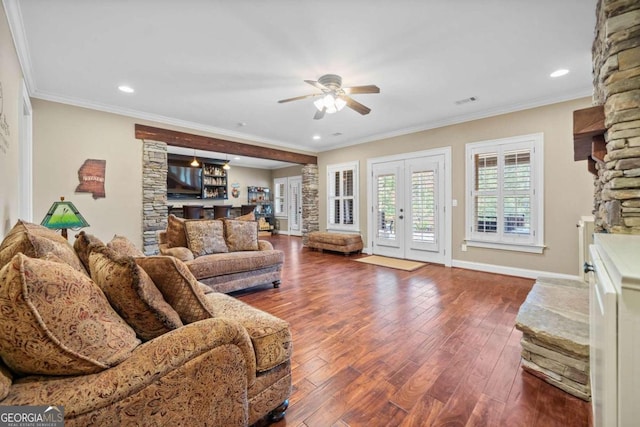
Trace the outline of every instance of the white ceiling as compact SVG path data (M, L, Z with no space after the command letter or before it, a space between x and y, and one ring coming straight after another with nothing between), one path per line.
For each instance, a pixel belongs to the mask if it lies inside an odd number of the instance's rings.
M159 0L3 0L31 96L179 125L225 137L315 152L584 96L592 94L591 47L594 36L596 0L350 0L271 0L267 1ZM315 80L326 72L342 75L344 86L376 84L382 93L352 96L373 110L364 117L349 109L313 121L313 98L279 105L278 100L318 92L302 80ZM570 74L553 80L548 74L559 68L569 68ZM123 83L136 89L134 94L123 94L116 89ZM476 96L478 101L459 105L454 101Z

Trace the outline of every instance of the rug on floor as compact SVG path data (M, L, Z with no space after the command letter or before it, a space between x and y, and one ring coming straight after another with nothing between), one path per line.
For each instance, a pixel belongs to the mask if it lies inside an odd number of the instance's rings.
M362 258L354 259L354 261L390 268L398 269L406 271L413 271L427 265L426 263L394 258L380 256L374 255L364 257Z

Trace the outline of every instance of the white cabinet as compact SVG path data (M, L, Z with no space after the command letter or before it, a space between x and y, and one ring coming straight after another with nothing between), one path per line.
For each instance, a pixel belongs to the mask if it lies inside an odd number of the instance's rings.
M640 236L604 234L595 234L594 243L590 249L591 264L593 271L590 275L590 358L593 417L594 427L625 426L638 426L640 421Z

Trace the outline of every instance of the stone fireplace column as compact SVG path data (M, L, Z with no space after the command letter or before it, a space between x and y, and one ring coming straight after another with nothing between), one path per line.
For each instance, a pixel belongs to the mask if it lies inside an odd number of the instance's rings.
M596 11L597 17L595 40L593 46L594 92L593 99L595 105L604 105L606 153L603 161L597 164L598 176L595 180L594 212L597 230L613 233L640 234L640 3L636 0L599 0Z
M147 255L153 255L159 253L157 237L157 231L166 229L168 213L167 208L167 194L166 190L167 170L167 144L162 142L146 141L142 140L143 148L143 205L142 222L143 238L143 252Z
M315 164L305 164L302 169L302 241L305 246L308 241L308 233L315 231L319 231L319 220L318 185L319 181L318 174L318 166Z

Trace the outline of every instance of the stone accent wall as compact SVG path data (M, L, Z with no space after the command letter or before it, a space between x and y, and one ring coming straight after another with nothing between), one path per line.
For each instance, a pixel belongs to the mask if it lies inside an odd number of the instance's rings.
M319 182L318 173L318 166L314 164L303 165L302 172L302 240L305 246L308 241L308 233L315 231L319 231L319 209L318 186Z
M597 231L616 233L640 234L640 2L636 0L599 0L596 11L597 20L593 53L594 81L593 105L604 105L606 130L605 137L607 152L604 161L597 164L598 176L595 181L594 211Z
M166 193L167 159L167 144L162 142L147 141L143 141L143 214L142 218L143 226L143 250L146 255L153 255L159 252L157 237L157 231L166 229L167 223L167 198Z

